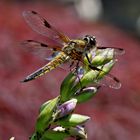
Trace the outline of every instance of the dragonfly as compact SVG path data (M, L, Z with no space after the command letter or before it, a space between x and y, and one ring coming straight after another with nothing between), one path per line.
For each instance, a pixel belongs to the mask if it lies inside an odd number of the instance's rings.
M84 66L84 59L82 58L86 57L88 61L88 65L90 69L98 71L102 71L102 70L96 67L91 64L91 60L88 57L88 52L93 49L96 48L101 50L109 48L111 48L114 50L115 54L119 54L120 55L124 54L124 49L121 48L109 47L98 46L97 44L96 37L91 35L86 35L82 38L78 39L70 39L68 36L61 32L52 25L43 17L38 13L34 11L23 11L23 16L28 25L36 32L39 34L44 36L49 39L58 42L54 45L49 45L38 41L32 40L26 40L21 43L22 45L23 46L40 49L41 48L45 48L46 50L50 50L53 52L51 56L51 58L49 58L50 61L42 67L38 69L34 72L27 76L22 82L27 82L35 79L45 74L58 67L67 62L71 62L71 67L76 61L76 66L79 67L79 62L83 64ZM110 79L108 81L108 85L109 87L118 89L121 85L120 81L114 76L109 73L105 75L106 79Z

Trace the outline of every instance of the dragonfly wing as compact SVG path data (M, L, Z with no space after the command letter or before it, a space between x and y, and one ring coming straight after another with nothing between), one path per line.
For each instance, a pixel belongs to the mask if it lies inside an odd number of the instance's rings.
M113 49L116 56L117 55L123 55L125 52L126 51L122 48L109 47L99 46L97 46L97 48L102 50L105 49Z
M53 52L51 56L44 58L49 61L50 61L54 59L57 55L59 55L60 52L58 51L54 51L56 52Z
M67 36L60 32L54 27L45 20L46 19L41 16L41 15L34 11L24 11L23 14L23 16L28 25L35 31L40 34L46 36L50 38L57 39L57 38L61 40L63 42L68 43L70 40Z
M120 89L121 87L121 82L114 76L110 74L108 74L104 76L103 79L102 78L99 82L99 84L110 87L111 88L116 89Z
M107 73L101 69L98 68L91 65L88 66L93 70L95 70L99 72L99 74L97 76L97 82L98 80L100 84L106 86L111 87L109 88L119 89L121 87L121 83L120 82L116 77L109 73ZM101 72L105 73L104 77L100 80L98 77L100 75L100 71Z
M38 41L32 40L26 40L22 42L21 42L20 46L23 48L25 49L23 50L27 50L32 53L41 57L42 58L48 59L46 57L50 55L52 52L52 51L55 52L61 50L61 47L59 46L54 46L48 45Z

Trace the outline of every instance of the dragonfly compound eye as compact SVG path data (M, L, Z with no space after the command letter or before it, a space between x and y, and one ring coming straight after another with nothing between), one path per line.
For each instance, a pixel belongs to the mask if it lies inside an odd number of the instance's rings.
M95 47L96 43L96 38L93 36L86 35L84 38L84 39L87 43L88 46L93 46L94 45Z
M90 37L90 45L94 45L95 47L96 43L96 39L93 35L93 37Z

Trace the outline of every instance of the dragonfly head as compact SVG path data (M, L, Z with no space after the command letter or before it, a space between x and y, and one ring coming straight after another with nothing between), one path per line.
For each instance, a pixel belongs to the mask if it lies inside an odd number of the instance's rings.
M85 49L88 50L93 49L96 45L96 40L95 36L93 36L87 35L83 38L86 43L87 44Z

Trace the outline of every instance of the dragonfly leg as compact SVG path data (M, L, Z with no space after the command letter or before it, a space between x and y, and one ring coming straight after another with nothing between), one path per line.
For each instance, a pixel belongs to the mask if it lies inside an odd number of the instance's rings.
M77 77L79 84L80 82L80 88L81 86L80 92L83 88L82 89L82 84L80 80L79 71L79 61L75 62L76 61L72 61L69 67L70 68L70 72L71 72Z
M72 61L69 67L70 68L70 72L73 72L73 70L72 66L74 65L74 61Z
M97 70L99 72L96 77L98 80L98 76L100 75L100 73L102 70L104 66L104 64L100 69L92 65L90 60L87 54L87 52L85 55L89 63L89 67L94 70Z
M83 89L84 88L86 87L83 87L80 79L79 72L79 67L80 69L79 62L81 61L78 60L76 64L75 71L76 77L78 78L78 82L79 82L81 88L80 88L79 92L81 92Z

